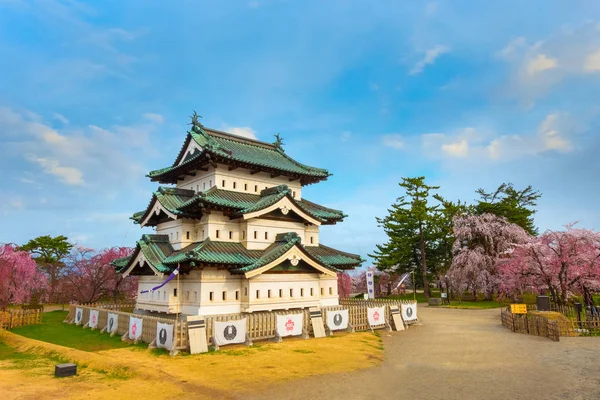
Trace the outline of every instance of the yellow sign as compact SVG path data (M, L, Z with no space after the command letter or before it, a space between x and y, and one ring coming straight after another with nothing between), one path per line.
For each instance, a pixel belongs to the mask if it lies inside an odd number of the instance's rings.
M527 314L527 308L526 304L511 304L511 313L516 314Z

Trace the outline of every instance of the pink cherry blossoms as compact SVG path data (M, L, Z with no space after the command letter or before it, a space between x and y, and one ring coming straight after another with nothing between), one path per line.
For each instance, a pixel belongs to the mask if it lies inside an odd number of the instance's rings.
M566 226L566 231L547 231L539 237L533 237L525 243L515 246L509 257L500 261L498 267L500 274L500 292L512 297L524 291L547 292L555 303L565 304L571 294L581 294L587 291L600 291L600 233L592 230L574 228L574 223Z
M0 307L3 307L10 303L15 303L20 304L29 302L32 296L38 295L42 295L46 286L46 280L45 276L38 272L36 263L27 252L17 250L17 247L11 244L4 244L0 246Z
M498 290L500 282L498 267L498 260L509 252L515 243L526 243L529 239L528 235L520 226L508 222L505 218L490 214L466 215L454 217L454 231L455 240L453 249L454 257L448 274L451 280L453 288L460 296L466 289L475 293L483 291L486 295L486 299L491 300L493 294Z

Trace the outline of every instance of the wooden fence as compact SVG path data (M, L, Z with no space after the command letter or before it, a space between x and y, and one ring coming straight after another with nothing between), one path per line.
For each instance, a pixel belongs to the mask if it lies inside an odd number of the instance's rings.
M109 307L101 308L91 307L80 305L70 305L67 321L74 321L77 307L82 309L82 316L81 325L85 326L89 321L91 310L98 310L98 320L97 329L101 330L107 325L109 313L118 315L116 334L121 336L129 331L129 322L131 317L142 319L142 334L139 340L145 343L151 343L156 339L157 322L174 325L175 345L176 349L183 349L187 348L187 328L185 322L176 320L173 318L162 318L139 314L135 314L114 310Z
M42 322L42 308L36 308L34 309L12 309L0 310L0 329L11 329L28 325L39 324Z
M128 332L130 317L143 319L141 342L150 343L156 338L156 323L161 322L175 325L176 348L181 350L187 348L188 341L187 336L187 323L183 318L177 321L173 318L161 318L140 314L135 314L119 311L113 311L108 307L104 308L90 307L83 305L70 305L68 319L69 323L75 319L76 308L82 308L82 326L89 322L90 310L99 310L98 330L104 328L108 319L108 312L118 314L118 323L117 334L122 335ZM293 310L268 312L257 312L241 314L230 314L205 316L207 339L208 344L214 335L215 322L235 321L246 317L247 333L252 341L266 340L276 337L276 315L303 314L303 327L309 335L314 336L311 322L309 309L297 309ZM357 302L353 300L343 305L325 307L321 308L325 322L328 312L344 309L349 309L349 322L356 331L365 331L370 329L367 320L367 307L375 307L404 304L415 304L410 301L363 301ZM392 325L390 308L385 306L385 317L388 324Z
M531 335L542 336L547 337L555 341L559 341L561 336L558 322L541 316L524 314L512 314L509 308L501 310L501 319L503 326L504 326L514 332L523 333Z

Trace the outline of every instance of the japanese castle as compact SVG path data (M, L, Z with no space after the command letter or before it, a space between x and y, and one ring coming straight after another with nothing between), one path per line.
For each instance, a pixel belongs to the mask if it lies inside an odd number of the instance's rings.
M360 256L340 251L320 243L319 226L340 223L345 217L343 212L316 204L302 197L302 187L323 181L330 176L327 170L311 167L298 162L286 154L278 134L275 143L270 144L206 128L198 120L195 112L183 146L172 166L150 172L147 176L154 182L171 186L158 186L145 210L136 213L130 218L142 227L155 227L155 234L142 235L130 257L116 260L113 264L119 273L139 276L137 312L197 315L209 315L338 305L337 273L359 266L363 261ZM179 276L157 290L149 290L162 284L178 268Z

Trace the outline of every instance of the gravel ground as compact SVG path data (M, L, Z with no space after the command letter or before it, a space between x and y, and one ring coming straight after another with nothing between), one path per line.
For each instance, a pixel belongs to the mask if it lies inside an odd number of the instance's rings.
M239 394L240 399L458 399L464 400L559 399L600 399L600 338L561 338L560 343L544 338L510 332L500 324L500 310L463 310L420 307L419 315L424 324L404 332L382 333L385 347L385 360L381 366L357 372L320 376L273 385L258 392Z

